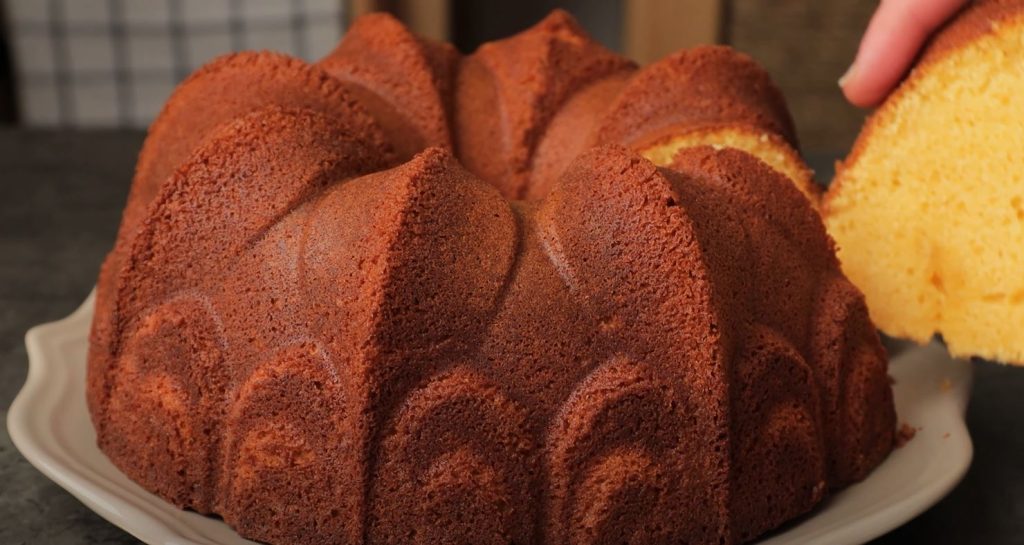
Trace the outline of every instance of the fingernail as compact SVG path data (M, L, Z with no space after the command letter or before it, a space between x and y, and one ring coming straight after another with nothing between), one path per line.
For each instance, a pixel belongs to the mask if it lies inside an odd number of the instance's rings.
M838 83L839 87L843 88L847 82L853 75L855 72L857 64L855 60L848 68L843 75L839 78Z

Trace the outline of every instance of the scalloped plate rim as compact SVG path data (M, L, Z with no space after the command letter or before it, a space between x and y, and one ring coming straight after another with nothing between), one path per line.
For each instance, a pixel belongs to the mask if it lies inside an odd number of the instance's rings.
M218 519L180 510L142 489L118 471L97 448L92 426L73 426L89 420L84 401L84 359L95 296L94 290L72 314L61 320L35 326L25 334L29 365L28 379L8 411L7 426L14 445L33 466L102 517L146 543L166 545L204 545L251 544ZM836 544L861 543L888 532L920 514L950 492L968 470L974 451L964 419L972 382L972 367L968 361L951 359L941 345L935 342L910 349L893 358L890 366L899 417L919 429L914 439L891 455L863 481L835 494L813 512L764 537L759 543L767 545L826 542ZM56 372L70 366L72 373Z

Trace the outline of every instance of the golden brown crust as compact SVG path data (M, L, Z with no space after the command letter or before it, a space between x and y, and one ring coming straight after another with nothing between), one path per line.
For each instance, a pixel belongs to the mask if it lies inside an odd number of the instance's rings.
M529 183L524 197L528 200L537 200L547 194L552 186L564 172L566 167L583 151L594 145L593 136L601 116L627 83L633 72L624 71L587 86L577 92L566 101L551 120L538 143L531 159Z
M1019 17L1024 9L1024 0L975 0L958 15L950 20L934 37L926 47L917 66L925 66L935 62L944 55L994 31L996 25Z
M485 44L463 62L457 79L455 129L458 155L468 169L496 186L509 198L523 198L528 190L532 157L549 123L566 101L579 90L601 80L636 68L632 62L613 53L592 40L566 11L556 10L537 25L513 37Z
M373 13L355 20L336 49L319 61L317 65L333 76L356 87L353 91L361 96L378 120L385 119L389 121L384 128L390 139L397 143L399 155L406 159L426 147L433 146L451 147L452 139L449 128L451 115L450 97L459 54L450 44L433 42L416 36L393 16L385 13Z
M595 136L596 142L606 144L612 143L643 147L682 128L691 129L705 125L744 124L779 134L797 148L793 124L781 93L765 70L748 56L725 46L700 46L675 53L639 71L604 115Z
M376 125L374 119L349 95L341 84L328 73L297 59L273 51L235 53L220 57L205 65L187 78L170 98L150 128L139 158L125 214L124 229L133 230L138 224L147 204L158 192L160 186L214 128L239 116L270 104L328 110L351 119L356 123L366 126Z
M309 108L346 121L353 130L375 139L393 161L392 147L377 127L377 122L342 84L322 70L293 57L271 52L243 52L219 57L190 75L175 91L151 126L140 154L115 245L104 261L97 283L96 319L91 332L90 361L106 350L109 339L115 283L135 234L142 225L152 201L163 185L213 131L241 116L268 106Z
M389 157L378 133L354 134L344 118L333 118L308 109L288 110L274 106L241 117L215 130L162 187L145 222L130 240L122 266L116 274L109 315L96 318L110 321L110 342L93 353L90 363L90 408L96 420L100 445L129 475L178 504L204 512L217 511L220 427L225 416L221 397L231 381L233 344L227 341L243 329L226 327L222 316L213 310L209 287L225 276L224 266L276 224L289 211L322 186L357 173L384 168ZM145 407L181 407L157 423L148 417ZM202 466L176 458L186 452L206 452ZM234 299L246 289L227 282L220 287L237 290ZM158 446L139 439L158 435Z

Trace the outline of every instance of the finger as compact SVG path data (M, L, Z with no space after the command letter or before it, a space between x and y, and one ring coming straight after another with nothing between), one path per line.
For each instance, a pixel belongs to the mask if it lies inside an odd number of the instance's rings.
M912 63L921 47L934 31L966 4L966 0L883 0L873 16L862 40L854 62L839 84L850 103L863 107L876 105L895 87Z

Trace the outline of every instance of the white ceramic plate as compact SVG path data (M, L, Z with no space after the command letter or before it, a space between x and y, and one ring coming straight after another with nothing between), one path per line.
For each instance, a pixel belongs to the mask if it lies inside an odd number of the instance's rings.
M176 509L129 480L98 450L85 403L85 361L93 304L92 294L70 317L33 328L25 335L30 366L27 382L9 410L8 429L15 445L35 467L107 520L150 544L250 544L219 520ZM851 544L870 540L912 519L943 497L963 476L972 458L972 446L963 418L970 392L971 364L950 359L939 344L908 350L892 360L891 367L898 418L918 429L913 441L894 451L866 480L835 495L813 513L771 535L762 543L774 545L805 543Z

